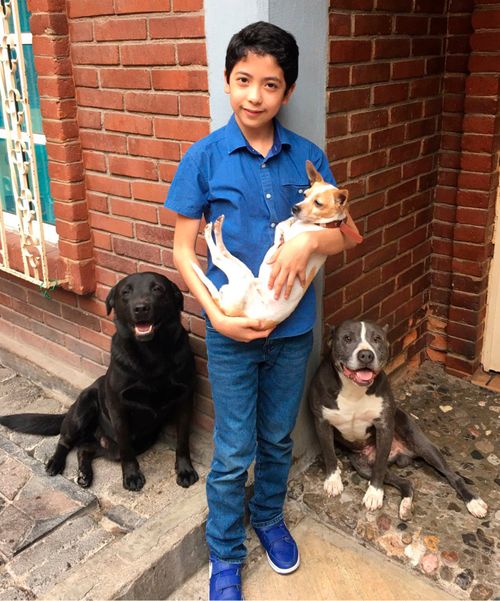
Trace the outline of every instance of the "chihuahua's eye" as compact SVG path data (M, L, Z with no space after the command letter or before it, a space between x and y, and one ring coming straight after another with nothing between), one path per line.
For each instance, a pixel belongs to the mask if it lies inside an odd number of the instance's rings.
M321 207L324 205L318 200L314 200L314 205L317 207Z

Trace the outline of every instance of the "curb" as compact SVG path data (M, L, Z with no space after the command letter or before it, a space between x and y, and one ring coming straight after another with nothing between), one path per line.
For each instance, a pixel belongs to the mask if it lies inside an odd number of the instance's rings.
M84 563L71 571L66 578L44 593L40 598L50 600L79 599L165 599L204 565L208 560L208 552L204 537L204 526L207 514L205 494L203 489L181 504L170 508L168 514L160 513L153 516L137 529L99 551Z

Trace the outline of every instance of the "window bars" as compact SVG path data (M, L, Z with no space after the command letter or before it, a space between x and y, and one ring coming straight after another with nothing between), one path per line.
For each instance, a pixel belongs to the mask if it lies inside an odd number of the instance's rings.
M0 34L1 38L0 57L0 96L6 139L7 156L10 170L10 177L17 221L17 244L9 246L20 249L22 268L14 269L9 253L8 239L3 210L0 204L0 269L36 284L43 288L50 288L55 284L49 280L47 257L36 164L36 159L28 97L28 87L26 79L18 4L18 0L0 0Z

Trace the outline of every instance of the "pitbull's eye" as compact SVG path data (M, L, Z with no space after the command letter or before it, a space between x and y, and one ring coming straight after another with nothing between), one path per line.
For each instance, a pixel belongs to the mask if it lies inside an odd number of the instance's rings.
M382 340L380 336L376 335L373 339L375 343L380 343L381 341Z
M346 343L350 343L352 340L352 339L349 335L345 335L343 338Z
M324 205L318 200L314 200L314 205L317 207L321 207Z

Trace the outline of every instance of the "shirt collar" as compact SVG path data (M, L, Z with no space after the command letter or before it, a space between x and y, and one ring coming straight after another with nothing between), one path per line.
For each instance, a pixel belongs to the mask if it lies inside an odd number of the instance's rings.
M240 148L250 148L236 121L234 113L229 120L226 127L226 137L228 153L229 154ZM290 146L289 136L287 131L275 117L274 122L274 141L273 146L276 150L272 154L278 154L281 150L283 145Z

